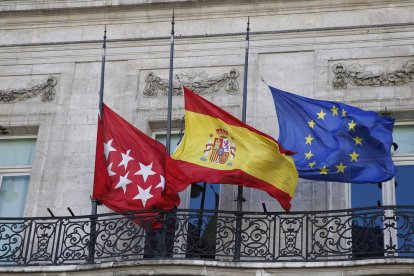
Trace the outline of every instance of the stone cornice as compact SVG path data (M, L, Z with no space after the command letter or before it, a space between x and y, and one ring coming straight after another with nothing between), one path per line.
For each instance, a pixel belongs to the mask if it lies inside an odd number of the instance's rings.
M276 10L281 14L302 11L302 12L317 11L340 10L345 8L350 9L363 9L367 7L382 7L386 8L391 6L396 7L401 6L412 5L412 0L364 0L354 1L332 0L328 1L310 0L287 0L275 2L274 0L257 0L253 1L249 0L211 0L207 1L199 0L106 0L47 0L40 1L26 0L2 0L0 3L0 12L32 12L58 10L67 10L90 9L103 8L105 9L112 8L130 9L132 7L157 6L178 6L182 7L198 5L207 6L234 5L237 4L239 6L244 4L257 6L259 4L268 4L269 11L273 12Z
M414 22L403 22L401 23L362 25L356 25L337 27L329 27L298 29L292 29L265 31L250 32L251 37L255 37L280 38L313 37L332 35L349 35L350 31L354 35L361 35L368 36L367 33L374 34L405 32L409 32L414 30ZM16 44L0 44L1 48L10 47L27 47L31 46L36 47L51 46L78 45L83 48L85 44L97 44L99 49L101 49L102 39L98 39L88 40L87 39L81 40L60 41L46 42L36 42ZM182 35L174 37L176 41L183 41L201 39L205 41L209 39L216 41L221 38L226 39L229 39L236 37L240 37L244 40L245 32L235 32L231 33L216 33L196 35ZM164 36L142 37L129 37L123 38L107 39L107 43L133 43L137 42L144 43L151 43L150 47L155 41L164 41L160 44L169 44L170 36L166 35Z

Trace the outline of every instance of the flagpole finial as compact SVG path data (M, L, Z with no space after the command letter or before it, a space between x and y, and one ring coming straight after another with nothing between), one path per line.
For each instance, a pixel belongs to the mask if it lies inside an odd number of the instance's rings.
M104 40L103 44L103 48L106 49L106 44L107 34L106 36L107 32L107 25L105 24L104 34L103 38Z
M171 35L174 36L174 32L175 18L175 12L173 8L172 21L171 22L172 28Z
M246 40L249 40L250 26L250 20L248 15L247 30L246 28L247 32Z

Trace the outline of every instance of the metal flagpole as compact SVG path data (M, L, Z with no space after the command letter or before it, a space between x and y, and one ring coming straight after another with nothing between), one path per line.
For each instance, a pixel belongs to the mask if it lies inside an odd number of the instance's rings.
M175 23L174 18L174 11L173 9L172 22L171 21L172 28L171 32L170 57L169 78L168 104L167 123L167 129L166 148L168 153L170 154L171 144L171 137L172 105L173 82L173 70L174 48L174 27Z
M93 263L94 261L94 257L96 237L96 223L97 207L98 203L96 199L91 198L91 217L92 215L91 222L91 229L90 233L91 237L89 247L89 255L88 262ZM100 120L102 120L103 113L102 112L103 101L104 87L105 67L106 51L106 40L107 36L106 35L106 25L105 25L102 56L101 67L100 92L99 90L99 112Z
M243 197L243 186L238 186L237 205L237 209L238 217L236 223L235 255L234 259L237 261L240 260L241 236L241 229L242 223L241 219L242 209L242 204L245 200ZM246 120L247 92L248 68L249 48L249 38L250 26L249 17L248 17L246 38L245 57L244 72L243 93L242 116L242 120L245 124Z
M168 154L171 154L171 135L172 113L172 105L173 83L173 70L174 48L174 27L175 23L174 10L173 11L171 25L170 55L169 80L168 100L167 121L166 149ZM169 227L171 223L170 221L174 221L174 212L170 213L164 214L164 219L165 223L161 233L161 242L159 250L161 254L161 256L166 257L171 257L171 247L172 249L171 243L172 239L170 238L170 234L172 230Z

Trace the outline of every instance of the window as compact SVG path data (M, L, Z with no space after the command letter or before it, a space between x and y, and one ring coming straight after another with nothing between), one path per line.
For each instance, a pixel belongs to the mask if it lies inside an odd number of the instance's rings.
M394 179L383 183L363 184L352 184L351 191L351 204L352 208L377 206L396 205L400 206L405 205L414 205L414 199L412 195L414 192L414 185L412 185L412 179L414 171L414 124L400 123L395 124L393 134L393 140L398 146L393 155L393 159L396 169L396 173ZM383 226L381 220L375 220L373 225L366 226L356 225L352 229L353 236L361 240L354 240L355 247L353 251L356 257L381 256L382 249L379 246L391 240L397 241L397 248L401 248L405 247L410 248L414 247L414 243L406 237L410 230L406 228L407 222L402 218L397 218L396 224L397 228L396 232L392 229L386 233L382 232ZM390 212L387 216L392 216Z
M351 191L351 204L352 208L388 205L414 205L414 198L410 196L414 193L414 185L410 183L414 170L414 124L397 124L394 126L393 137L394 142L398 145L398 149L394 152L393 157L394 163L396 167L396 174L394 180L388 181L383 183L361 184L352 184Z
M188 208L197 210L189 214L190 217L188 221L187 257L197 257L215 259L215 253L217 229L217 214L213 211L218 210L219 206L220 185L216 184L211 184L204 182L191 184L190 197ZM178 145L180 138L180 134L171 134L171 152L173 152ZM166 134L156 134L155 137L157 141L159 141L165 145L166 138ZM198 210L203 210L203 212L199 212Z
M401 206L408 205L414 205L414 197L412 196L414 192L413 178L414 174L414 123L409 124L400 124L395 126L393 134L394 142L398 144L398 148L393 157L396 167L396 172L395 179L389 183L391 189L394 194L390 201L391 205L396 205ZM414 242L412 239L412 227L410 221L404 216L397 216L396 221L396 231L393 232L397 248L400 252L399 255L403 257L412 257L413 255ZM404 211L400 206L399 210ZM413 212L409 208L408 212Z
M29 182L31 169L35 151L36 139L34 136L1 136L0 139L0 217L23 217L24 212Z
M412 180L413 175L414 177L414 124L403 124L401 125L396 125L394 128L393 137L394 141L398 146L393 158L396 166L396 171L394 188L395 190L395 202L390 204L405 205L414 205L414 198L411 196L414 192L414 186Z

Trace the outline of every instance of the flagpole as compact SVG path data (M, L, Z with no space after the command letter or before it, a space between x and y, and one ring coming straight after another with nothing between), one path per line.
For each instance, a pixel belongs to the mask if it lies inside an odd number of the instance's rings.
M243 92L242 115L242 121L246 124L247 96L247 91L248 69L249 47L249 40L250 26L249 17L248 17L246 37L245 57L244 72ZM235 258L236 261L240 260L241 235L241 222L242 204L245 200L243 197L243 186L238 186L237 205L237 212L239 215L236 225Z
M91 232L90 230L91 239L89 247L89 251L88 262L93 263L94 261L94 257L96 237L96 222L97 208L98 202L95 198L91 198ZM105 72L106 52L106 38L107 38L106 34L107 30L106 31L106 24L105 27L103 40L103 44L102 48L103 48L102 54L101 69L100 88L99 93L99 120L102 120L103 113L102 112L103 105L104 83Z
M105 71L106 53L106 38L107 38L106 34L107 30L106 29L106 24L105 27L103 41L103 49L102 53L101 70L100 86L99 97L99 114L101 121L103 116L102 111L103 104L104 86ZM92 208L91 215L96 215L97 213L97 200L92 198Z
M167 124L167 132L166 143L166 147L168 154L170 154L171 144L171 137L172 105L173 81L173 70L174 48L174 27L175 23L174 19L174 9L173 12L171 24L172 28L171 31L170 52L170 57L169 78L169 84L168 99L168 103Z
M105 71L106 53L106 38L107 38L106 34L107 30L106 31L106 26L105 24L103 47L102 55L101 72L100 84L99 99L99 113L101 117L102 115L103 98L104 90L104 85Z

